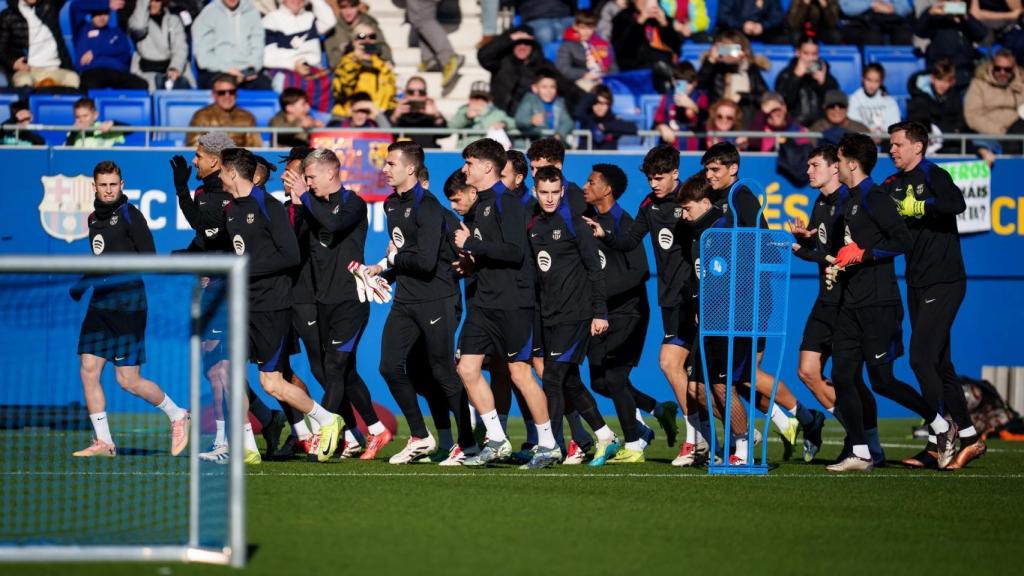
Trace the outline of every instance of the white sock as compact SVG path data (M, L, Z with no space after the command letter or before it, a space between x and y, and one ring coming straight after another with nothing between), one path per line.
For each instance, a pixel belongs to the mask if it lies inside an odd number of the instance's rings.
M635 415L636 419L640 422L644 422L643 418L643 414L641 410L638 408L636 408Z
M966 428L959 430L958 435L961 438L969 437L977 435L977 431L973 425Z
M356 444L359 442L351 429L346 429L344 433L344 439L346 443L352 444Z
M225 420L215 420L216 428L216 434L214 444L217 445L222 445L227 443L225 431Z
M112 445L113 442L109 428L109 423L106 411L97 413L90 414L90 418L92 422L97 439Z
M550 449L555 447L556 443L553 434L550 420L536 425L538 437L538 446Z
M312 434L319 434L320 426L319 422L311 418L308 421L309 428Z
M627 442L624 447L629 450L643 451L645 448L645 443L641 440L631 442Z
M370 435L378 435L383 433L386 429L384 425L379 421L374 424L367 427L367 429Z
M799 402L791 409L783 407L788 416L792 417L796 417L797 410L799 406Z
M606 424L599 429L595 431L595 435L597 436L598 440L604 442L608 442L614 439L614 433Z
M936 435L944 433L949 430L949 424L942 416L937 414L934 420L930 424L931 429Z
M168 417L171 421L175 421L185 417L187 413L185 410L177 406L166 392L164 398L157 406L157 408L161 409Z
M734 454L743 459L743 460L747 460L748 454L748 449L749 443L747 438L744 436L736 439L735 442L735 449Z
M488 440L499 442L506 440L507 437L502 427L496 410L492 410L488 412L480 414L481 419L486 428L486 435Z
M306 437L311 434L310 430L306 423L304 418L297 422L292 424L292 429L294 433L297 437L301 439Z
M688 414L684 416L685 432L685 443L690 444L696 444L696 437L697 433L690 416Z
M852 453L859 458L867 460L871 460L871 455L868 447L865 443L860 445L854 445L852 448Z
M701 427L701 421L699 413L695 412L685 416L687 431L688 436L693 429L693 444L698 444L706 440L705 439Z
M257 446L252 426L249 422L244 425L245 449L249 451L258 451L258 446Z
M437 429L439 446L445 449L450 449L454 445L454 441L451 427L446 429Z
M508 419L510 417L506 414L499 414L498 418L503 430L507 433L508 429Z
M934 435L929 435L928 438L928 443L933 444L937 444L937 437Z
M827 408L827 410L830 414L834 414L835 410L835 407L830 407L832 408Z
M307 415L321 426L325 426L333 424L336 416L328 411L319 404L314 401L312 410Z
M777 404L773 404L771 410L771 419L773 423L779 431L779 432L784 434L788 431L790 423L789 420L789 415L782 410Z

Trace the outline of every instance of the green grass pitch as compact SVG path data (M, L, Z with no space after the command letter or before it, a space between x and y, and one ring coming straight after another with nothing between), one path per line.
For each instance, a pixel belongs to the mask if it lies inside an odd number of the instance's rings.
M820 461L808 465L798 459L781 463L781 444L773 436L768 457L776 466L767 477L709 477L704 470L681 470L667 465L677 450L668 448L660 432L645 464L594 469L581 465L529 472L503 466L484 470L440 468L432 465L389 466L386 462L335 461L328 464L266 462L248 470L247 493L249 561L244 573L289 576L339 574L611 574L615 575L668 574L981 574L1014 573L1019 570L1024 541L1024 445L990 440L989 454L961 472L911 471L894 464L867 474L829 475L822 466L839 452L842 430L830 420ZM20 574L103 575L233 574L232 568L176 564L39 564L0 565L5 576ZM921 442L909 439L909 420L883 420L881 436L891 463L916 452ZM522 440L522 421L513 422L513 444ZM405 444L399 437L384 452L385 459Z

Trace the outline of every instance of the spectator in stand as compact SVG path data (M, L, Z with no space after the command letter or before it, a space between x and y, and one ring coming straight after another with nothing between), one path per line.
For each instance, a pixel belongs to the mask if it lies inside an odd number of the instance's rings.
M168 0L168 12L179 16L185 28L186 35L190 35L192 25L205 6L204 0Z
M332 70L336 68L355 37L355 27L359 25L365 25L372 29L377 39L377 48L379 57L386 62L393 63L392 52L381 29L377 20L367 13L368 7L359 0L326 0L333 10L336 17L336 25L333 31L324 39L324 48L327 52L329 66Z
M336 20L333 12L324 0L311 0L312 11L305 9L306 0L281 0L281 6L263 17L262 24L265 31L265 42L263 65L271 79L274 89L279 92L289 86L305 91L314 107L321 112L327 112L330 106L330 72L321 67L322 59L320 36L334 28Z
M17 129L0 128L0 145L7 146L42 146L46 144L45 139L41 136L34 132L23 128ZM10 116L1 125L7 125L26 126L32 123L33 117L27 100L17 100L9 104Z
M698 73L698 86L708 94L709 100L714 102L724 98L736 102L743 111L744 117L751 118L760 105L761 96L769 90L763 76L763 71L767 70L770 65L767 59L753 54L749 41L742 32L735 30L719 30L709 52L704 55Z
M848 117L848 96L840 90L836 89L828 91L825 95L823 104L824 110L824 116L808 127L811 132L819 132L823 134L824 141L837 145L846 132L859 133L870 133L869 127Z
M494 39L498 32L498 13L500 4L499 0L480 0L482 33L481 38L474 47L478 50Z
M255 117L249 112L237 106L237 98L238 86L237 77L232 74L221 74L212 81L212 91L214 102L196 111L193 116L189 125L193 127L256 127ZM262 146L262 141L258 132L237 132L228 134L235 142L237 146L249 148ZM187 146L192 147L201 134L197 132L190 132L186 140Z
M618 66L622 70L632 70L648 68L654 69L660 61L668 71L676 60L685 39L676 29L656 0L635 0L634 6L620 11L614 19L611 40Z
M1024 134L1024 117L1021 113L1021 108L1024 104L1024 76L1012 52L1003 48L996 52L992 61L981 64L970 84L963 103L964 116L967 124L972 130L981 134ZM1001 143L1001 154L1022 154L1020 141ZM999 147L993 143L984 146L990 150L999 151Z
M92 12L90 24L81 27L75 39L75 51L77 56L81 87L85 90L100 89L129 89L146 90L150 87L147 81L129 72L132 58L132 47L126 34L119 29L110 26L110 9L104 6Z
M538 43L545 45L559 40L565 31L573 22L573 12L576 2L569 0L514 0L513 3L521 20L525 25L530 26Z
M930 127L932 134L936 135L942 143L930 152L957 153L961 151L961 141L941 139L942 134L961 134L969 132L964 116L964 108L963 91L957 88L957 71L952 61L948 59L941 59L934 62L927 71L918 72L908 81L910 96L908 107L908 120ZM987 156L990 152L986 149L981 155Z
M983 42L987 36L988 30L985 25L971 15L951 15L946 13L948 3L944 0L937 0L924 12L917 17L914 33L919 37L931 40L925 53L926 63L929 67L941 59L949 59L954 63L957 73L957 86L965 88L974 72L976 55L975 44Z
M831 90L838 90L839 84L831 74L827 62L820 57L820 43L815 37L805 36L797 44L796 55L779 74L775 83L775 91L785 96L788 108L792 113L796 122L805 126L812 124L823 117L823 104L826 93Z
M387 127L386 116L378 111L371 96L365 92L359 92L352 95L347 102L347 107L349 111L349 116L343 117L334 117L328 126L347 128L370 128Z
M843 42L839 27L840 8L838 0L791 0L786 17L786 23L789 29L791 38L794 43L798 42L801 36L812 36L827 44L839 44Z
M913 34L913 7L912 0L838 0L844 23L842 30L847 44L864 45L911 45Z
M793 118L789 114L785 100L778 92L767 92L762 96L760 109L751 122L750 131L755 132L806 132L807 128L801 125ZM769 152L776 149L776 137L752 139L750 149L754 151Z
M193 49L199 71L198 84L200 88L210 88L215 78L223 74L234 75L237 86L246 89L271 89L270 79L262 71L265 37L260 13L249 0L212 0L202 11L193 24L191 29Z
M653 129L659 131L661 143L671 144L680 150L694 151L699 149L699 140L694 137L677 138L676 133L682 131L698 131L705 119L704 114L707 109L709 102L706 92L698 87L696 70L690 62L680 61L673 69L673 77L672 89L662 96L654 115Z
M90 98L84 97L77 100L73 105L75 129L69 132L65 142L65 146L93 148L101 148L112 147L125 142L125 132L110 130L114 125L124 125L118 122L110 121L100 121L95 102Z
M603 38L608 39L612 39L613 29L613 20L620 12L629 6L631 0L607 0L599 7L598 22L596 29L596 33Z
M449 122L449 127L455 129L468 129L488 131L505 131L515 126L515 120L503 110L493 104L489 85L485 82L479 81L474 83L471 87L468 103L458 109ZM482 134L461 135L458 141L457 148L461 149L482 137ZM508 140L507 134L504 139Z
M427 84L424 78L417 76L413 76L407 82L401 99L389 118L391 126L409 128L443 128L447 126L447 122L439 110L434 100L427 95ZM409 138L424 148L437 148L438 135L430 135L416 134Z
M576 111L576 116L579 120L580 128L591 133L592 148L599 150L617 150L620 136L636 134L638 130L637 125L633 122L620 119L611 110L614 100L611 90L603 84L598 84L579 104Z
M273 116L269 123L269 127L279 127L302 128L306 132L291 134L279 134L276 139L277 147L309 146L309 130L323 127L323 123L310 115L311 108L307 93L300 89L291 87L284 89L279 96L280 111Z
M509 114L514 114L522 97L530 91L535 75L543 70L557 74L559 92L567 96L567 100L571 102L578 101L580 92L574 83L557 73L555 66L544 57L542 48L534 39L532 29L526 26L519 26L503 33L478 51L477 58L481 66L491 73L490 86L494 104Z
M849 114L850 118L867 125L873 135L886 135L889 126L900 121L901 116L898 104L894 98L888 94L884 87L885 75L884 67L876 62L865 66L862 75L862 87L858 89L849 97Z
M720 0L718 7L717 25L719 29L732 29L742 31L749 40L777 44L790 44L790 38L785 29L785 14L782 8L780 0Z
M736 102L728 99L719 99L709 109L705 128L705 132L729 132L742 131L745 127L745 120L742 110ZM713 145L722 142L731 142L739 151L747 150L750 141L745 137L707 136L704 141L705 149L709 149Z
M70 0L68 7L68 21L70 25L70 31L73 41L92 23L92 15L103 11L116 12L113 21L113 28L127 28L120 25L127 22L122 18L122 13L126 6L126 0Z
M58 17L65 0L9 0L6 8L0 14L0 63L10 85L16 88L39 86L61 86L79 88L79 76L74 70L69 51L64 42Z
M447 94L453 87L458 78L458 72L465 60L464 56L456 53L448 39L448 35L437 19L437 8L442 0L406 0L407 10L407 19L413 29L419 36L422 63L428 63L435 60L440 66L442 74L443 96ZM532 0L533 5L541 2Z
M969 0L969 14L997 33L997 39L1002 33L1013 29L1024 12L1021 0Z
M349 116L349 103L353 95L360 92L368 94L377 110L382 112L393 110L397 104L396 97L397 90L396 79L393 69L378 55L377 36L372 27L366 24L358 24L355 29L355 38L350 45L350 51L343 56L334 72L332 83L332 91L335 103L332 113L335 117Z
M594 34L597 21L593 14L587 11L581 11L576 14L571 27L567 28L557 54L556 65L559 72L567 79L575 82L580 89L589 92L607 74L617 71L610 43L606 40Z
M673 24L674 29L687 39L693 42L710 42L710 20L704 0L695 0L683 2L676 0L661 0L659 4Z
M183 23L179 16L169 11L167 0L138 0L129 21L129 32L135 43L135 53L132 58L131 69L132 73L146 80L150 91L158 89L192 89L192 83L186 78L186 72L190 69L188 41Z
M554 137L565 143L573 128L574 121L568 110L565 100L558 95L557 82L555 74L545 69L536 74L531 88L531 92L526 94L519 103L515 116L516 126L525 138L534 139L543 136L542 130L554 130ZM518 148L524 148L527 144L523 142Z

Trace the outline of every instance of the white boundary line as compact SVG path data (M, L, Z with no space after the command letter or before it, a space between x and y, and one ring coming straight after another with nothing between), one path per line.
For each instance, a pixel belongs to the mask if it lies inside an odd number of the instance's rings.
M492 473L456 472L449 473L431 472L276 472L250 472L246 476L255 477L356 477L389 478L539 478L651 478L694 479L710 479L720 477L706 474L664 473L631 473L627 472L619 474L604 473L512 472L504 473L503 469L492 469ZM997 474L991 475L954 473L934 471L930 473L909 472L905 474L884 472L842 474L770 473L765 476L745 476L749 478L770 479L799 478L885 478L914 479L927 478L960 479L1024 479L1024 474ZM187 473L167 472L144 472L85 471L73 473L74 476L187 476ZM16 472L1 472L0 476L67 476L67 472L55 472L20 471Z

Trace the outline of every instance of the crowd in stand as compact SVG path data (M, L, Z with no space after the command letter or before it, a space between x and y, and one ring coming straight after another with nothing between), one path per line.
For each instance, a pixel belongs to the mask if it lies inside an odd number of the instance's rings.
M96 90L104 88L153 90L210 89L214 102L196 113L192 126L256 126L253 115L237 106L238 89L274 90L280 95L280 110L269 125L310 130L324 126L357 127L474 128L517 146L544 133L569 141L575 127L590 132L594 148L615 149L620 138L650 128L681 149L698 151L724 138L679 136L678 132L765 131L812 131L836 142L846 130L884 134L887 126L901 119L900 106L886 91L884 66L872 63L863 69L861 87L851 94L843 93L820 49L824 43L914 45L927 64L899 91L910 95L907 116L931 126L936 135L964 133L1024 134L1024 75L1016 63L1024 50L1021 0L791 0L785 8L781 0L719 0L713 20L703 0L608 0L592 2L592 10L577 11L573 0L500 0L516 9L518 24L499 34L497 22L499 0L481 0L483 35L478 44L477 62L491 74L491 82L473 82L465 104L447 119L429 95L424 77L397 78L386 34L366 3L356 0L94 0L69 0L70 31L61 29L60 12L66 0L9 0L0 17L0 63L9 89L22 93ZM438 20L436 0L407 0L408 21L420 41L422 73L441 71L444 96L455 86L464 57L455 52ZM663 95L650 126L624 120L614 114L614 92L603 82L609 75L650 68L655 91ZM794 57L769 86L765 76L770 64L757 50L762 44L791 44ZM977 139L970 147L990 160L992 152L1020 153L1020 145ZM743 150L771 150L777 144L773 138L729 138ZM710 43L696 66L680 57L684 44ZM12 106L9 124L24 123L28 108L21 101ZM80 136L68 141L80 145L113 144L117 139ZM232 134L238 146L257 146L258 133ZM960 143L936 138L935 150L956 151ZM288 134L280 145L306 143L309 134ZM545 46L558 43L556 58L545 58ZM436 146L436 136L416 136L424 146ZM95 117L88 128L104 130L102 119Z

